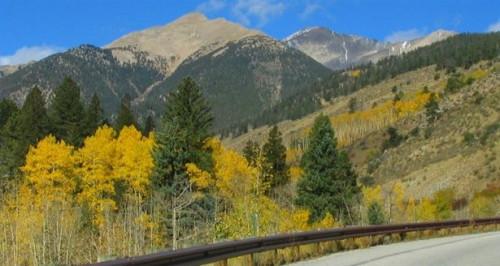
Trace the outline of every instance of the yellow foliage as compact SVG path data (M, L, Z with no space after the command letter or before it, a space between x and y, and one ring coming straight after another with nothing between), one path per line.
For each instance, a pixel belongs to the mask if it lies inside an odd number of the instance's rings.
M192 184L193 183L197 188L202 189L204 189L209 187L214 182L212 182L211 175L207 172L203 170L199 169L197 165L193 163L189 163L187 164L186 165L186 170Z
M394 220L400 222L404 221L406 219L405 214L406 208L404 199L405 195L405 190L403 184L399 181L398 181L393 184L392 189L392 195L391 200L392 198L393 202L391 202L391 206L395 206L395 212L394 214L391 210L391 215L393 219Z
M476 69L470 73L467 74L465 79L469 78L473 78L474 80L478 80L483 78L487 76L488 74L488 72L482 69L478 68L479 69Z
M133 125L122 129L116 141L116 165L114 166L115 172L114 174L120 179L126 181L132 191L144 195L146 192L150 184L150 177L154 164L151 154L153 146L153 137L145 138Z
M371 205L373 203L378 203L382 206L384 205L383 200L382 189L380 185L376 185L378 186L368 187L362 187L363 202L363 206L367 207Z
M361 70L358 69L350 71L350 76L353 77L357 78L358 77L361 75Z
M333 216L329 213L322 219L323 220L316 222L318 223L313 224L313 228L318 229L329 229L342 226L341 225L341 224L335 220Z
M235 151L224 148L218 139L213 138L208 143L213 152L214 169L215 177L215 185L221 196L230 199L242 195L248 195L252 193L259 193L263 190L262 183L259 179L259 171L255 168L250 166L244 157Z
M116 210L118 207L114 199L117 192L115 188L118 184L125 185L126 190L122 192L132 194L139 199L145 196L150 182L150 177L153 166L153 159L151 155L151 151L153 144L152 139L142 137L141 133L133 127L124 127L116 139L115 134L113 129L107 126L103 126L97 130L95 134L85 139L83 147L78 150L78 159L81 166L78 170L79 175L81 178L81 191L78 195L78 199L79 203L88 206L95 216L95 224L103 225L105 211Z
M372 108L352 113L345 113L331 117L332 124L336 131L336 135L339 145L343 146L351 144L354 140L358 139L366 134L383 128L396 122L401 119L406 117L423 109L430 98L431 93L419 92L411 96L410 95L408 100L396 101L389 100Z
M280 232L288 232L307 231L310 227L308 223L310 214L308 210L304 209L298 209L290 211L286 210L282 210L280 213L281 219L279 228Z
M76 182L74 172L76 161L73 152L73 147L64 143L63 141L59 142L52 136L48 136L40 141L35 147L31 147L26 157L26 163L21 169L25 177L25 186L21 191L35 195L34 203L40 204L47 201L67 201L76 188Z
M286 160L287 164L292 165L296 165L299 163L300 159L301 152L299 150L292 148L288 148L286 151Z
M405 213L406 215L406 220L411 222L415 222L416 220L416 205L415 200L412 195L410 197L408 200L408 201Z
M222 213L219 221L216 225L216 233L220 238L238 239L253 236L262 236L276 233L279 225L279 208L274 201L265 196L253 196L249 197L240 197L233 199L231 211L227 213Z
M87 206L94 215L96 224L103 224L103 213L108 210L114 210L117 208L116 203L113 199L115 192L115 183L117 180L114 174L114 167L117 155L116 146L116 142L114 138L114 131L111 127L104 126L96 131L95 135L89 137L84 140L84 146L78 150L77 156L81 167L77 170L81 180L80 184L81 190L77 197L79 203Z
M416 217L418 221L432 221L436 220L437 210L436 206L433 203L429 198L422 198L416 208Z
M300 179L303 174L303 169L297 166L293 166L289 168L290 177L292 182L296 183Z
M472 201L470 202L469 209L470 215L474 218L484 218L493 217L497 215L497 208L493 199L489 197L488 197L480 195L474 197Z

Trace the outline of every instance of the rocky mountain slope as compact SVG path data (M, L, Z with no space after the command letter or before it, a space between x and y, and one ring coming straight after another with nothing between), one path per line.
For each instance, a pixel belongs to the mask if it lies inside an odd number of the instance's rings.
M110 43L106 48L123 48L132 47L136 49L147 53L153 56L159 56L165 59L168 63L163 70L167 75L173 73L180 64L188 57L194 53L202 51L206 53L223 46L229 42L238 40L250 36L263 34L255 30L246 29L239 25L228 21L222 18L210 20L201 13L190 13L164 26L159 26L128 34ZM118 60L124 62L128 62L128 56L125 54L115 54Z
M371 62L375 62L383 58L393 55L399 55L416 49L445 39L456 34L454 32L439 30L421 38L403 42L393 43L382 42L364 37L354 35L342 34L334 32L326 28L320 27L313 27L294 33L283 41L290 46L299 49L331 69L343 69L364 63Z
M26 65L28 64L23 64L21 65L1 65L0 68L0 78L6 76L15 72Z

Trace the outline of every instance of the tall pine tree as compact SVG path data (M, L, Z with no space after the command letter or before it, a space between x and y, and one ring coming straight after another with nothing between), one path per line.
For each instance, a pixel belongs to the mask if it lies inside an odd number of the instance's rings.
M213 119L210 108L196 83L190 78L186 78L181 82L176 91L169 94L166 104L166 111L162 119L160 128L156 132L156 145L153 152L155 166L152 177L153 183L156 189L168 204L168 208L172 216L168 219L172 222L168 224L173 249L177 248L177 240L182 233L178 228L193 228L198 220L205 220L212 216L213 202L208 196L198 200L191 196L192 188L186 170L186 163L195 163L201 170L211 171L212 165L211 152L205 148L205 144L211 136L211 128Z
M133 126L137 128L137 124L133 112L132 114L131 105L131 98L127 93L121 100L121 101L116 121L115 122L115 128L119 133L123 127L128 126Z
M60 86L55 89L53 100L49 108L49 115L53 128L53 133L57 138L65 141L65 142L75 146L81 146L85 135L85 113L83 105L80 99L80 89L72 79L66 77Z
M304 171L303 177L298 184L297 189L297 193L296 204L309 210L311 214L310 219L313 221L321 220L328 212L338 219L342 219L347 222L352 221L350 214L350 207L357 194L359 193L359 189L356 184L356 175L348 158L346 153L337 150L337 143L334 132L328 117L321 114L315 121L311 132L309 136L310 141L309 145L302 158L301 165Z
M11 176L18 173L18 168L24 164L25 156L30 146L35 144L44 137L49 134L51 128L45 106L45 102L41 92L36 86L29 93L21 109L9 118L1 132L0 161L0 176Z
M145 121L143 129L143 134L144 136L148 136L151 132L155 130L155 125L153 117L150 115L148 115Z
M281 133L276 125L275 125L269 133L267 141L263 147L263 154L264 160L263 171L264 181L269 183L270 187L272 189L278 186L286 184L289 180L289 176L288 167L286 163L286 147L282 143L282 138Z
M0 130L7 123L8 119L18 111L16 104L12 101L8 99L3 99L1 100L0 101Z
M102 125L104 123L103 110L101 106L100 100L96 93L92 97L90 102L86 110L85 115L85 137L94 134L98 127Z
M246 144L243 150L243 154L249 164L250 165L254 167L257 166L257 162L261 152L259 144L257 142L250 140L246 143Z
M210 108L207 102L204 98L198 85L190 78L186 78L179 84L178 89L168 95L166 105L166 110L162 118L161 125L157 133L157 145L154 152L155 162L155 170L153 174L153 179L158 186L173 186L172 182L177 178L186 179L185 168L185 163L194 163L204 170L209 170L211 166L211 154L204 147L208 139L212 136L211 129L213 119Z

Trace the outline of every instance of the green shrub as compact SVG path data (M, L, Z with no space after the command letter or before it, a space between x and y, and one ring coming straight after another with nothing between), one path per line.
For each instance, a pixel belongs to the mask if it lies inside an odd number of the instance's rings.
M384 223L385 221L384 213L381 205L377 202L374 202L370 204L367 211L368 219L369 224L374 225L379 225Z

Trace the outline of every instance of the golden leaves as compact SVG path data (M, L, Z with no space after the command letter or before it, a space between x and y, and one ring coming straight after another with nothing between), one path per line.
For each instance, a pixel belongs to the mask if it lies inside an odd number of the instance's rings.
M200 169L193 163L189 163L187 164L186 165L186 170L192 184L193 183L197 188L202 189L204 189L209 187L213 183L211 179L211 175L207 172Z
M56 141L55 137L51 136L47 136L38 143L35 147L31 147L26 157L26 163L21 169L25 177L27 187L21 191L31 190L35 198L35 202L40 203L39 200L50 201L65 201L75 191L76 185L76 181L74 171L76 164L76 159L73 152L73 147L64 143L64 141Z
M221 196L228 198L231 198L236 196L248 194L262 190L262 185L259 179L259 171L255 168L250 166L244 157L235 151L223 147L219 140L214 138L208 142L213 152L215 183L217 189Z

